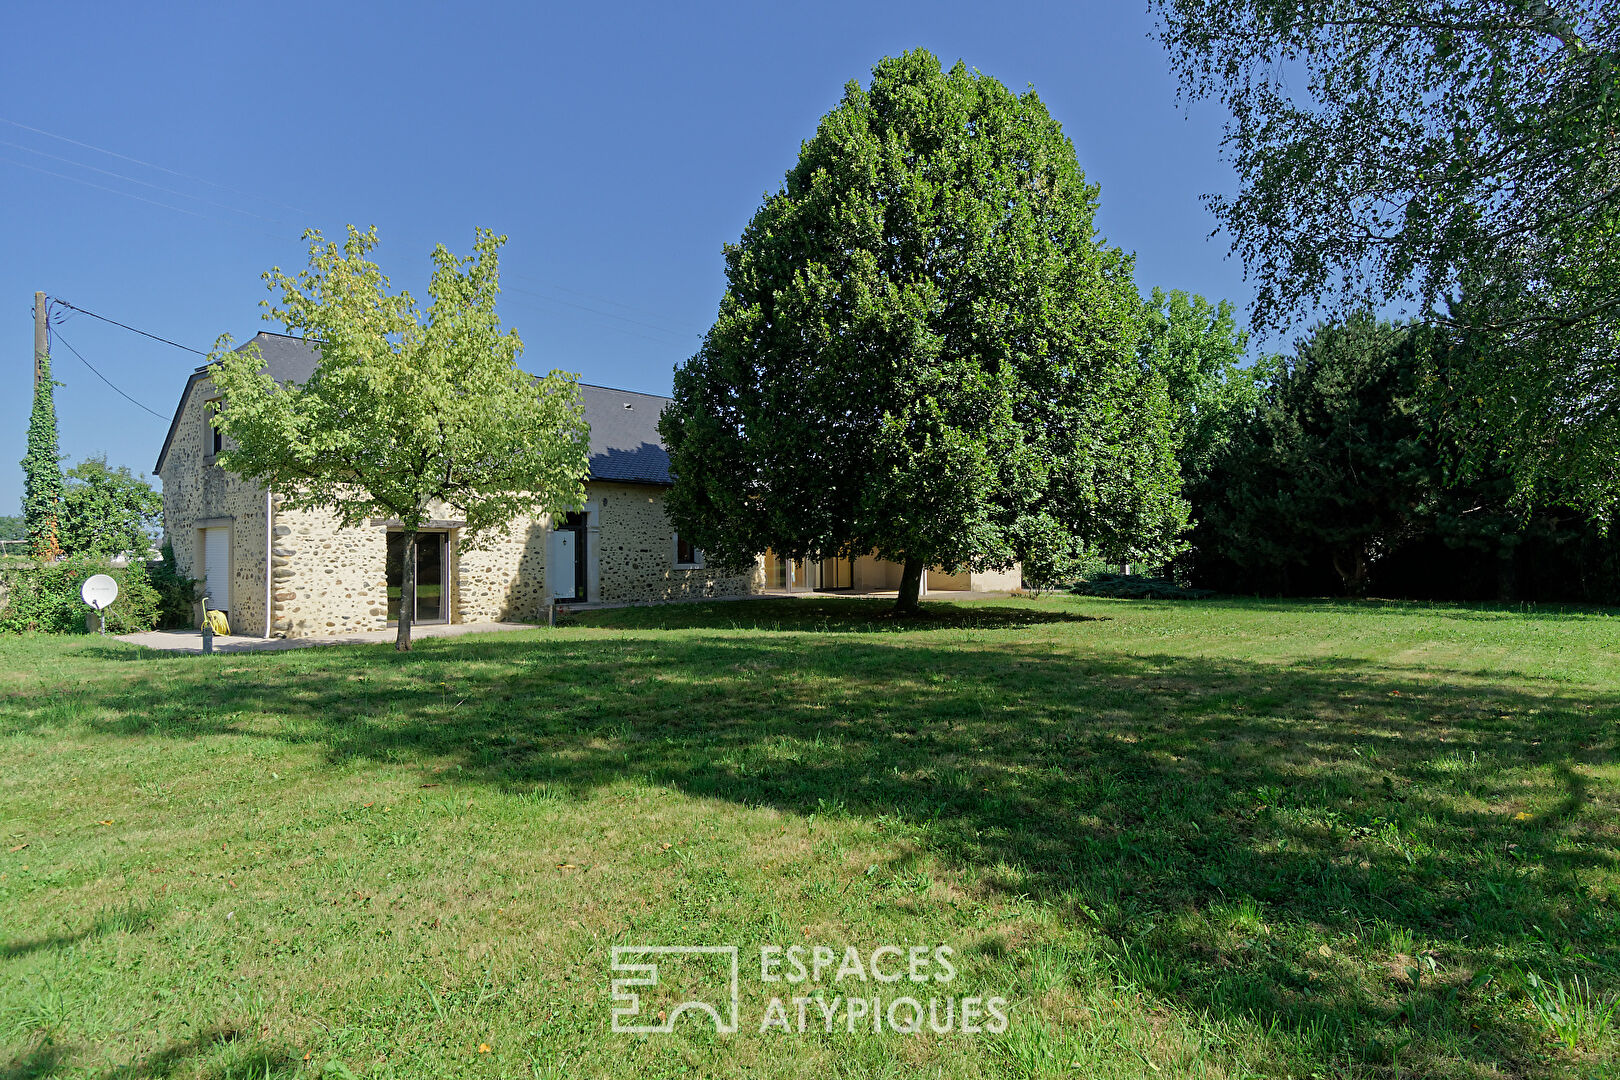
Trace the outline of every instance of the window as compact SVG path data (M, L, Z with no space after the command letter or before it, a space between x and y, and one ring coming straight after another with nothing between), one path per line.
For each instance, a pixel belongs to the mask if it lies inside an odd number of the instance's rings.
M211 441L210 455L216 456L223 450L223 435L220 429L213 424L213 419L221 409L221 399L215 398L208 401L205 406Z
M701 552L687 539L677 534L674 538L674 560L677 568L697 568L702 565Z

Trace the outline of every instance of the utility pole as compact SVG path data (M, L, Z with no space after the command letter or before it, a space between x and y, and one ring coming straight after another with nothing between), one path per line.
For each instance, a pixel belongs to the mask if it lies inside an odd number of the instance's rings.
M48 354L48 328L46 310L46 293L37 290L34 296L34 383L36 392L44 376L45 358Z

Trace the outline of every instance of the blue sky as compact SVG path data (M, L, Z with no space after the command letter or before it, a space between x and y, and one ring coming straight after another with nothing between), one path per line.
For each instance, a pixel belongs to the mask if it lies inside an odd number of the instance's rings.
M1199 197L1231 188L1233 177L1218 155L1222 116L1207 105L1184 111L1142 2L1047 5L824 3L813 5L69 4L12 7L0 89L0 343L0 513L17 513L31 384L32 294L37 290L201 350L226 331L241 340L262 328L263 270L304 264L303 227L340 235L346 221L380 228L377 257L396 284L421 294L432 244L468 251L476 225L504 232L502 317L524 337L526 368L575 370L586 381L667 394L673 366L693 352L724 291L721 245L734 240L850 79L865 79L876 59L920 45L1019 87L1034 86L1075 144L1082 167L1102 187L1100 226L1109 241L1137 254L1138 280L1245 303L1251 294ZM107 378L162 419L125 401L58 342L54 354L62 448L70 463L99 452L140 472L151 469L186 376L201 358L74 314L59 333Z

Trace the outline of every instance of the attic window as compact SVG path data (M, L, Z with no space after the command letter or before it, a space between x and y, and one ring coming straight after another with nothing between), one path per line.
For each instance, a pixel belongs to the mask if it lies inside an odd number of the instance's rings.
M624 410L632 410L634 407L633 403L629 402L625 402L623 406Z

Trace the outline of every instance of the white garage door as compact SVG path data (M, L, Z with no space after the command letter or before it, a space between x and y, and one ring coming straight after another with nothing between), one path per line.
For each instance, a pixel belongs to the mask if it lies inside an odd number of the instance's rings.
M208 599L208 609L229 611L230 558L229 528L210 528L203 530L205 592Z

